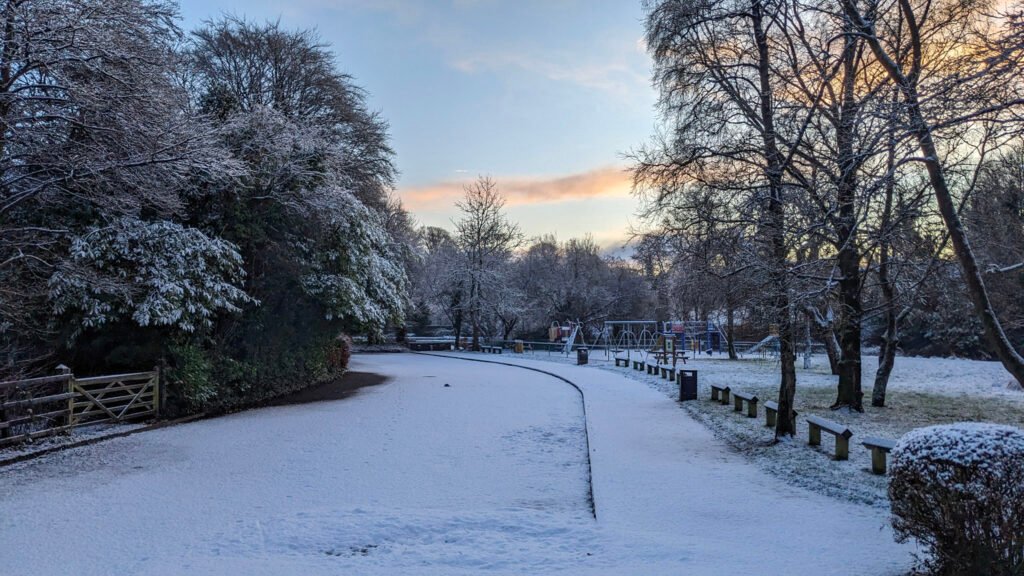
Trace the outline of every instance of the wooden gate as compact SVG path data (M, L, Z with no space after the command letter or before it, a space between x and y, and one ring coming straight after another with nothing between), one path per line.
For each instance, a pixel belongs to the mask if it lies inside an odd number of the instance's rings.
M157 371L144 372L76 379L71 380L71 391L76 395L71 405L71 424L111 422L118 423L157 415L159 408L159 376Z
M68 431L77 426L88 424L128 422L158 416L160 408L160 379L158 371L141 372L77 379L65 368L66 374L0 383L0 447Z

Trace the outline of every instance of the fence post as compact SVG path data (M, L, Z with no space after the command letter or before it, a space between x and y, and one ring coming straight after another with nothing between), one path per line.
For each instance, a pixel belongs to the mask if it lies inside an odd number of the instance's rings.
M67 376L67 391L70 395L74 393L74 378L71 369L67 366L63 364L59 364L56 369L61 374ZM66 421L66 426L72 426L74 423L74 407L75 397L73 396L68 399L68 411Z
M8 418L7 414L7 410L3 406L7 400L7 396L3 395L5 396L0 396L0 423L6 422ZM9 425L2 428L0 428L0 439L4 439L8 438L11 434Z
M164 403L163 390L163 362L154 367L154 373L155 375L153 395L154 409L154 420L160 420L160 413Z

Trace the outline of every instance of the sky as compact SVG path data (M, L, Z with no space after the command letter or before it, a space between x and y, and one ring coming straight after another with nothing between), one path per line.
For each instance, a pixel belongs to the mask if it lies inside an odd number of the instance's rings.
M335 52L340 70L353 75L357 83L369 92L369 104L388 120L400 175L398 194L421 224L451 228L463 185L484 174L494 178L507 201L507 214L530 237L553 233L561 240L588 234L609 250L623 245L638 207L630 192L627 153L647 141L655 126L655 93L650 84L650 61L644 50L641 0L180 0L184 28L190 29L225 12L259 21L279 19L287 28L315 28Z

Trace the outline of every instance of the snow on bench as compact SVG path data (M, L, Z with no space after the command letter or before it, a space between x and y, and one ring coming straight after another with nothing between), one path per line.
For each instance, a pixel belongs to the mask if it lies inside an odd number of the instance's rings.
M776 421L778 409L778 404L774 401L765 401L764 405L766 416L766 426L774 428L776 425ZM793 410L794 419L798 416L798 412Z
M821 433L823 430L835 436L836 441L835 446L835 460L847 460L849 451L849 439L853 434L849 428L840 424L817 416L812 415L807 417L809 429L809 445L816 446L821 445Z
M758 398L756 395L745 393L741 391L733 391L732 393L734 400L734 411L738 412L742 412L743 408L743 403L747 402L747 416L751 418L757 418L757 410Z
M628 368L629 366L629 359L627 358L622 358L616 357L615 360L615 366L618 367L620 366Z
M872 473L880 475L885 475L887 466L887 456L895 446L896 442L895 440L876 437L868 437L861 441L862 445L870 449L872 453Z
M722 404L728 404L730 397L730 387L713 384L711 384L711 401L718 401Z

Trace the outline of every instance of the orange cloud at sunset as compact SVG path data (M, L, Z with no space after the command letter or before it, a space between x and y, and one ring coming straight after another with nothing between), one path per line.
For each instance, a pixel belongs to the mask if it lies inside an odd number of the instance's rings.
M507 201L507 206L514 206L600 197L629 197L632 183L630 174L625 169L609 167L570 175L547 178L513 177L495 177L498 188ZM463 186L472 183L476 178L468 178L463 180L443 182L435 185L405 188L398 191L404 204L409 210L437 209L444 205L452 205L463 196Z

